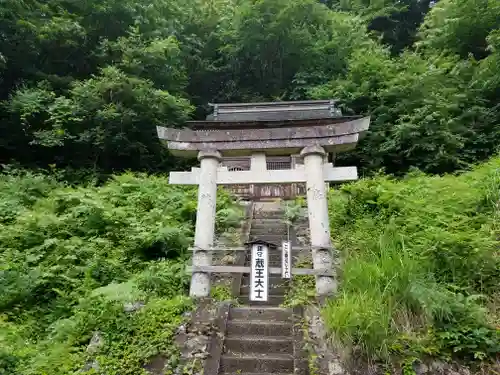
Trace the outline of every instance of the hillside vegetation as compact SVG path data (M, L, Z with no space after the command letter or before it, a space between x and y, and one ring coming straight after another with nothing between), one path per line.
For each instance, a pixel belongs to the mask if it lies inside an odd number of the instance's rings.
M343 255L341 286L338 297L330 302L324 310L324 318L334 341L339 341L355 355L362 355L372 359L383 360L394 357L409 361L430 356L474 361L496 357L500 352L500 243L500 159L498 157L460 176L429 177L419 173L411 173L401 180L395 180L383 175L349 184L330 192L330 214L333 239Z
M191 309L193 303L187 296L189 277L185 271L187 248L191 246L196 212L196 190L169 186L166 178L126 174L117 176L102 187L68 187L42 175L29 174L0 176L0 375L66 375L96 368L96 373L137 375L144 373L143 366L155 355L164 355L175 369L178 353L173 341L175 331L184 319L183 313ZM219 217L218 226L221 231L238 222L230 222L226 217L239 217L229 196L221 192L218 202ZM93 337L100 345L88 346Z

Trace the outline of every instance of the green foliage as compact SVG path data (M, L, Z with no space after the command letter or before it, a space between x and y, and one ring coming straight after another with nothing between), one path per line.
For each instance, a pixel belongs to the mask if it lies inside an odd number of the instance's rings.
M232 292L230 286L222 284L220 284L212 287L211 294L211 298L216 301L222 302L227 301L231 301L234 299L232 295Z
M187 119L190 108L186 100L174 97L165 91L155 89L152 82L129 75L115 67L106 67L100 73L85 81L76 82L66 96L59 96L45 85L35 88L23 88L16 91L7 105L7 109L11 115L21 118L26 133L31 135L31 144L46 148L46 153L53 153L52 159L58 164L79 167L86 167L98 165L107 170L114 169L116 160L136 169L147 167L151 169L159 167L166 157L155 134L157 125L177 126ZM71 151L71 159L58 159L58 154ZM90 154L89 147L94 151Z
M330 207L332 232L338 247L344 254L341 289L337 298L324 309L325 321L335 338L364 355L384 360L392 355L412 356L431 355L456 356L469 359L483 359L498 352L500 340L499 331L488 322L498 318L487 316L496 312L487 308L487 301L495 298L500 280L500 259L498 255L498 226L500 179L500 158L495 158L486 164L460 176L429 177L417 172L399 181L382 176L348 185L330 194Z
M417 38L417 31L429 9L431 5L431 0L405 0L401 1L383 0L326 0L325 3L334 10L341 11L347 11L359 15L368 22L368 30L374 32L381 37L382 42L389 45L394 53L399 53L404 49L412 46Z
M345 79L339 80L314 88L310 93L315 97L327 97L336 96L344 99L346 110L352 113L370 113L374 116L368 136L352 154L341 156L338 161L342 163L360 163L373 172L382 167L389 173L407 173L413 166L430 173L443 173L465 168L472 162L483 159L493 154L498 144L497 118L494 111L481 98L483 88L470 88L470 80L479 67L474 61L461 61L455 56L432 56L425 59L417 53L406 53L395 59L386 52L376 47L354 54L350 62L351 68Z
M0 129L2 135L5 161L12 157L30 165L46 166L53 163L60 167L93 168L96 172L131 168L138 170L160 170L173 164L157 139L155 125L177 126L186 120L191 111L189 103L181 95L187 83L181 48L172 31L177 25L178 5L163 1L142 4L133 0L122 2L111 0L104 3L91 1L79 4L69 1L52 1L47 3L6 1L2 6L0 21L6 28L0 53L5 63L0 100L4 100L0 114L4 123Z
M218 192L217 208L216 217L216 230L217 234L221 235L228 234L233 231L240 227L242 221L244 216L244 210L242 206L235 204L233 196L225 189L219 187Z
M93 0L78 4L68 0L30 1L5 0L0 8L0 27L3 41L0 52L0 161L4 163L15 161L24 166L47 168L50 164L69 171L63 178L78 180L73 174L92 174L103 177L119 170L164 171L180 166L157 140L156 125L182 126L190 116L205 117L210 102L329 98L341 99L345 114L369 114L372 118L371 130L358 149L338 156L337 164L356 164L371 174L384 167L388 173L403 174L416 167L426 172L439 174L464 169L495 154L500 142L499 122L498 39L500 8L496 0L465 0L461 1L399 0L240 0L156 0L146 3L136 0Z
M192 244L197 196L196 189L171 186L165 177L154 177L129 173L116 176L101 187L89 186L70 187L55 181L52 177L14 171L0 177L0 204L3 208L0 219L0 374L75 374L85 368L100 366L96 373L117 374L145 374L143 367L155 356L174 361L177 355L173 340L174 333L183 320L183 313L191 308L191 302L187 297L190 277L185 271L188 259L187 248ZM237 211L233 199L226 193L221 193L217 212ZM97 331L103 342L96 352L86 348ZM223 231L230 221L224 220L216 223Z
M153 262L143 271L134 277L133 280L137 285L138 288L143 291L149 296L172 298L178 295L182 295L186 294L189 288L190 280L190 275L186 273L185 263L173 260L161 260L163 261Z
M325 7L312 0L274 1L267 0L256 2L244 2L236 10L235 18L230 28L227 43L223 48L228 54L232 70L236 72L236 84L239 92L232 95L235 99L260 100L267 98L301 98L304 94L304 87L322 80L328 75L337 74L345 69L346 57L354 47L368 41L368 37L360 28L360 21L347 16L327 11Z
M75 314L68 319L60 320L52 328L47 340L38 344L38 352L19 369L24 374L41 374L45 373L60 374L76 373L85 367L85 363L98 362L99 371L93 373L126 374L146 374L143 367L147 360L161 354L169 357L175 355L178 349L173 345L173 340L176 329L183 321L182 313L191 308L191 301L186 297L178 296L172 299L152 299L143 307L134 313L125 312L121 303L102 297L89 298L75 308ZM93 351L85 350L81 346L84 340L89 340L94 332L99 332L102 344Z
M500 27L500 6L496 0L473 0L463 1L441 0L436 5L430 12L422 26L421 31L421 40L417 45L422 48L443 51L443 50L458 54L465 58L470 54L479 59L486 57L488 55L487 48L487 38L490 32Z
M13 171L8 175L0 175L0 222L5 224L15 219L18 214L27 209L30 209L37 200L45 197L58 185L52 178L48 178L39 174L34 174L29 172Z
M286 201L284 204L284 217L287 225L292 226L304 213L304 209L306 206L305 200L302 196L293 201Z
M292 279L291 286L287 291L285 296L285 300L283 304L285 307L289 307L304 306L309 304L314 301L315 297L316 297L315 278L314 276L306 275L299 276L295 275ZM296 267L301 268L312 268L311 264L302 263L298 262Z

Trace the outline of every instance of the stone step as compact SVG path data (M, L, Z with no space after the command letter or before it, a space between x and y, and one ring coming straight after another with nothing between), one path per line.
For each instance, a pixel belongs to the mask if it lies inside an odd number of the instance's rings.
M239 302L246 305L261 306L278 306L284 302L284 296L282 295L268 295L268 301L256 302L258 301L250 301L249 299L249 295L241 295L238 298Z
M226 373L228 372L222 374L227 375L270 375L266 373L244 372L232 373ZM293 373L276 373L272 375L293 375Z
M225 347L226 353L262 353L293 354L293 340L289 337L284 336L282 337L249 336L248 336L242 337L227 337L225 340Z
M287 234L286 230L258 230L252 229L249 235L250 238L256 238L254 237L260 238L261 236L272 235L278 235L287 237L288 236L288 232Z
M287 239L287 235L282 235L276 234L278 235L263 234L265 235L250 235L250 241L255 240L260 240L268 242L273 244L279 247L281 247L282 241L286 241Z
M283 215L275 215L271 216L257 216L252 218L252 225L257 224L266 224L270 223L274 225L279 225L286 226L286 217Z
M281 373L293 373L294 367L294 360L292 355L286 354L224 354L221 356L220 367L220 372L229 373L259 372L272 374Z
M280 253L272 252L270 252L268 260L271 261L277 261L281 262L282 256L281 251Z
M283 285L287 285L288 281L290 280L284 279L279 275L275 274L268 276L268 282L270 287L278 287ZM251 284L250 283L251 278L249 274L245 274L242 278L241 284L242 286L247 285ZM280 266L281 268L281 262L280 264L279 268Z
M267 232L280 231L284 233L286 233L288 229L286 225L280 222L270 223L261 223L255 222L257 223L252 223L251 230L251 232L256 231L263 232Z
M268 226L265 228L261 228L259 224L259 227L250 229L250 235L257 234L261 235L268 234L282 234L286 235L287 234L287 230L286 228L278 227L272 227Z
M229 314L229 320L240 320L244 321L255 320L262 321L271 320L275 322L279 321L284 322L290 322L293 316L293 312L292 309L275 307L255 307L248 306L244 307L231 307Z
M284 294L282 293L288 289L290 284L289 281L282 279L278 280L280 281L269 281L269 294L278 296ZM247 279L242 279L242 281L240 285L240 295L245 296L249 294L250 293L247 293L249 287L251 283L249 278L245 278Z
M253 215L253 217L268 217L283 216L285 215L285 211L283 210L254 210Z
M268 280L270 288L272 286L277 286L286 285L289 281L280 277L282 276L269 276ZM250 283L250 276L246 273L242 278L241 284L242 286L251 284Z
M282 266L281 260L271 260L268 262L268 266L271 267L275 267L273 268L280 267Z
M281 248L282 242L283 240L287 240L288 237L287 233L278 233L280 232L274 233L260 233L254 232L249 234L249 236L250 240L255 239L259 239L259 240L263 239L266 241L270 242L274 240L277 243L273 243L276 245ZM275 237L271 240L267 240L264 238L270 237Z
M282 217L285 215L285 211L283 210L268 210L270 211L264 210L254 210L253 215L254 218L269 218Z
M288 226L286 221L281 218L253 218L251 222L251 228L255 227L259 228L265 226L267 226L275 228L285 228L285 230Z
M227 326L227 337L232 335L237 336L247 335L258 336L290 336L292 333L292 323L268 320L249 320L251 321L233 319L228 321Z
M267 217L254 217L252 220L252 227L262 225L271 225L274 227L286 227L286 220L282 217L271 218Z
M283 284L284 285L273 286L269 285L269 292L271 295L275 295L280 296L285 294L289 287ZM246 285L242 285L240 289L240 295L249 295L250 291L250 287L247 283Z
M261 239L269 237L276 238L274 239L279 240L279 243L276 244L279 246L281 246L281 240L286 240L288 236L287 235L286 233L250 233L249 238L250 236L250 240L255 239Z
M259 302L255 301L250 301L250 300L249 296L248 296L243 295L238 297L238 300L243 304L249 306L278 306L282 304L285 300L285 296L268 296L266 301Z

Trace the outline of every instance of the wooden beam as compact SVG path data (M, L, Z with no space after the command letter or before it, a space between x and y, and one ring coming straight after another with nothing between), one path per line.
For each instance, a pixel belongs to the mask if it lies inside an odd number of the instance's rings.
M219 273L238 273L242 274L251 272L251 267L245 266L199 266L195 267L191 266L187 266L186 271L191 273L194 272ZM296 268L292 268L292 276L303 275L326 276L333 276L333 272L330 270L320 270L312 269ZM273 275L281 275L282 269L278 267L269 267L269 273Z

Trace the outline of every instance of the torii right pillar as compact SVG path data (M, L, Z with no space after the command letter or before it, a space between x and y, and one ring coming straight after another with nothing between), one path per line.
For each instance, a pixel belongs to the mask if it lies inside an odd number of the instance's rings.
M330 275L316 275L316 289L317 295L323 297L336 293L337 289L337 284L331 244L326 186L325 182L323 165L327 154L323 147L317 145L313 145L304 148L301 152L301 156L303 157L306 177L307 201L310 234L310 238L313 264L315 270L330 272Z

